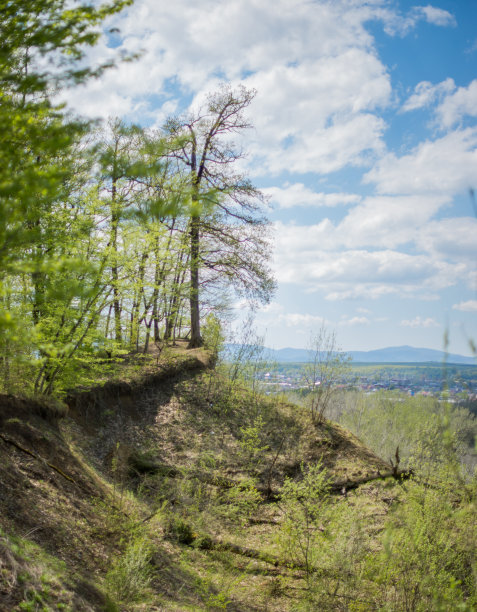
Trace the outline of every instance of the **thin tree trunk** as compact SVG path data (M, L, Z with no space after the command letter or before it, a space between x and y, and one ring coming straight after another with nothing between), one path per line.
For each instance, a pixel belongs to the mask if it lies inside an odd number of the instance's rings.
M191 284L190 291L190 297L191 335L189 344L189 348L194 348L202 346L203 342L201 335L200 324L199 284L199 264L200 242L200 217L192 217L190 225L190 280Z
M144 280L146 263L148 256L148 252L144 251L141 257L138 273L138 285L131 313L130 343L131 349L137 348L139 339L139 310L142 297L144 293Z
M107 341L109 331L111 317L111 313L113 306L114 305L110 304L108 309L107 320L106 318L105 334L104 336Z
M118 255L118 237L119 215L119 209L117 201L117 184L116 169L113 168L111 202L111 233L112 263L111 267L113 294L113 303L115 327L115 338L117 342L122 343L121 316L121 310L119 290L119 278Z

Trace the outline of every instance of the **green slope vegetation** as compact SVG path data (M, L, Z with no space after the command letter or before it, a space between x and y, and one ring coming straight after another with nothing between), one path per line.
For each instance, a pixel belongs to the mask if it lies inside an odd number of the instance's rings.
M204 351L180 349L159 360L152 356L148 365L133 377L128 370L123 377L94 388L78 390L69 394L67 407L2 395L0 405L0 531L0 610L389 610L472 609L475 604L475 487L460 480L449 463L447 477L436 468L433 478L425 482L383 462L346 430L327 421L313 424L307 411L278 398L263 397L211 367Z

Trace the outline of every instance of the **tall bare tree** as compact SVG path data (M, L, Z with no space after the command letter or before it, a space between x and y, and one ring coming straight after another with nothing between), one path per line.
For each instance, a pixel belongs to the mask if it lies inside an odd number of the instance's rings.
M233 135L251 127L244 113L254 98L256 92L241 86L234 90L230 85L224 85L216 92L209 95L203 107L186 117L171 118L166 124L165 131L179 143L171 154L188 174L191 191L191 210L188 229L190 250L189 268L190 278L190 317L191 329L190 348L202 345L200 326L200 271L204 261L203 239L205 235L214 236L215 244L221 234L225 242L238 246L240 242L236 228L240 225L264 227L266 223L262 213L265 200L263 194L251 184L248 178L236 172L234 165L243 157L243 152L233 141ZM208 202L213 202L213 208L219 215L207 216ZM274 282L262 283L262 287L268 286L269 294ZM220 218L220 223L215 223L214 219ZM230 231L226 231L228 222Z

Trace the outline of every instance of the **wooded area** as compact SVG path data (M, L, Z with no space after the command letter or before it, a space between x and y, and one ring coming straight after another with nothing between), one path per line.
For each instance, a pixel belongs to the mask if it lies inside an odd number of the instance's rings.
M2 3L2 30L6 43L1 54L2 103L0 267L1 271L1 371L4 390L11 391L30 380L33 392L47 394L78 381L81 366L96 360L113 359L129 351L148 350L149 342L167 342L186 336L192 348L202 345L201 322L208 313L225 308L234 294L266 303L275 287L268 266L268 232L264 196L237 169L235 163L244 155L232 137L250 126L244 114L255 92L225 85L210 95L202 107L191 113L168 119L161 129L145 129L113 119L101 127L74 117L54 101L54 92L98 75L109 66L83 67L84 47L97 41L100 21L129 2L116 2L96 8L81 6L72 10L64 0L38 1L28 7L19 2Z

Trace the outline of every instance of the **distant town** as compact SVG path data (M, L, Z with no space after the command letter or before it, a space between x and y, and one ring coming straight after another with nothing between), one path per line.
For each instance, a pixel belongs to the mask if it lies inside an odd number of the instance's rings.
M401 392L410 395L417 395L432 396L453 401L464 399L473 401L477 400L477 366L465 365L449 365L444 368L441 364L352 364L342 375L338 375L333 385L349 390L358 390L367 393L374 393L385 390ZM261 382L266 392L271 393L287 391L298 391L307 387L303 377L305 364L278 364L266 371L262 371L257 377ZM322 384L318 377L315 384Z

